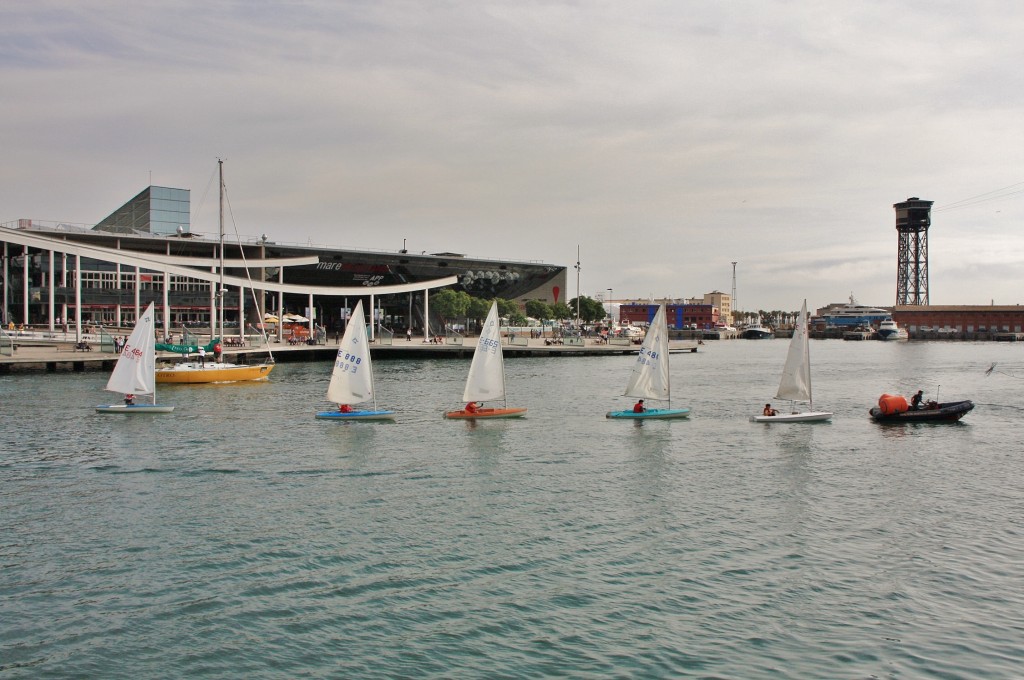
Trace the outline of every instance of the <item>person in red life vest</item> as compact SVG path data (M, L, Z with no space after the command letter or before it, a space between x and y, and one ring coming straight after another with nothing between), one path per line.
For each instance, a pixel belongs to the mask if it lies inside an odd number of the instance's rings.
M644 405L644 400L640 399L633 407L633 413L642 413L646 411L646 407Z
M349 413L353 412L353 411L352 407L348 404L340 404L339 407L339 411L342 413Z
M468 413L472 414L478 412L478 406L475 400L467 403L464 410Z

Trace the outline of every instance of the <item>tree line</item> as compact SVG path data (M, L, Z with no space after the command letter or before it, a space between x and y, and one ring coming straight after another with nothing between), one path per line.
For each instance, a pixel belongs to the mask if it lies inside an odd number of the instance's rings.
M499 316L508 318L509 326L526 326L527 316L541 320L554 320L558 321L573 320L577 318L577 299L551 304L536 300L528 300L525 304L525 316L516 302L504 298L486 299L472 296L463 291L446 288L431 295L429 299L430 306L446 324L457 321L468 319L479 322L485 318L493 301L497 302ZM578 298L580 320L585 323L591 323L605 319L608 315L607 310L601 302L585 296Z

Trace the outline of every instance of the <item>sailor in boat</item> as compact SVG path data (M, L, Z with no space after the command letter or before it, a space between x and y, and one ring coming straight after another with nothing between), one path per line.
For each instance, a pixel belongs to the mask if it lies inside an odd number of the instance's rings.
M128 406L134 405L135 394L127 393L124 398L124 403Z
M633 410L634 413L642 413L647 410L644 404L644 399L639 399L637 403L634 405Z
M353 411L351 405L347 404L339 404L339 413L352 413Z
M478 404L474 401L469 401L466 405L464 410L468 413L472 414L478 412Z
M911 400L911 410L919 410L922 408L923 394L923 390L918 390L913 396Z
M198 361L201 367L205 368L205 349L203 346L199 346L198 351Z
M763 411L763 415L771 417L778 415L778 411L772 408L771 403L766 403Z

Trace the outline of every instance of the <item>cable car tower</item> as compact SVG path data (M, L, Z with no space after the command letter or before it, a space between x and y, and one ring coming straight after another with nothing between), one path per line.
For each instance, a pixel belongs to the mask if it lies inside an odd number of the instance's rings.
M933 201L922 200L917 197L910 197L906 201L894 204L896 215L896 227L898 234L898 260L896 305L929 305L928 282L928 252L927 241L930 222L930 212Z

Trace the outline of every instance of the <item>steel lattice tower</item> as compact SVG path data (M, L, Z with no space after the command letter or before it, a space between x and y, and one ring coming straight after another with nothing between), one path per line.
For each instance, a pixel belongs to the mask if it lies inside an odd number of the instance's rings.
M929 305L928 282L928 252L927 241L930 222L930 212L933 201L922 200L916 197L910 197L905 201L893 205L896 212L896 227L898 234L898 260L896 305Z

